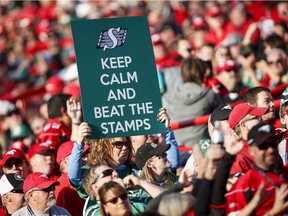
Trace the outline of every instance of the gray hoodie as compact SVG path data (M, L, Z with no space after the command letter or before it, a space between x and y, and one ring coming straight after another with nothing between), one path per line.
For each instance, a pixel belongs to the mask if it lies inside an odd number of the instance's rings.
M173 88L165 93L162 97L163 107L167 108L167 110L170 115L172 123L182 121L193 119L200 116L208 114L212 112L214 108L218 107L222 102L221 98L217 95L211 90L201 86L195 83L189 82L185 83L181 83L175 84ZM209 139L208 129L207 124L204 125L192 126L181 129L175 130L176 139L179 145L184 145L192 147L195 144L201 139Z

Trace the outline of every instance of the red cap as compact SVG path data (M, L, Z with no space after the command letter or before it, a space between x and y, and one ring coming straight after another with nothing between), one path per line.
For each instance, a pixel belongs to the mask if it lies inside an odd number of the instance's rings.
M206 15L210 17L213 17L218 15L222 15L223 13L223 12L220 7L215 5L215 6L208 7L206 10Z
M29 161L35 154L43 154L47 152L48 151L53 151L55 150L50 144L46 142L41 142L43 143L36 143L31 146L28 152Z
M216 69L216 73L219 74L224 71L228 71L238 69L238 67L237 63L233 60L228 60L225 62L221 62L217 65Z
M21 159L26 161L26 158L24 152L19 149L13 148L15 149L11 149L4 153L3 157L2 161L3 159L3 163L5 166L6 161L11 158L16 158Z
M162 44L163 43L159 34L155 33L156 34L151 35L152 44L155 45Z
M56 160L58 164L60 164L62 160L71 155L73 147L74 147L74 141L69 141L67 142L66 142L60 145L60 147L58 149L57 154L57 158ZM85 146L83 152L82 150L82 154L86 152L89 148L89 146Z
M194 16L192 19L192 27L195 29L206 28L208 27L206 22L204 18L200 16Z
M24 150L28 147L26 147L23 140L15 140L17 141L12 141L14 142L10 143L10 148L8 149L19 149L23 151L26 151Z
M228 122L231 128L234 129L237 124L248 114L255 116L261 116L267 112L268 108L258 107L253 107L249 105L246 103L242 103L237 105L232 109L232 110L229 116Z
M57 76L53 76L51 77L47 80L45 87L46 91L46 92L51 94L54 95L61 93L64 86L64 81Z
M65 94L68 94L73 96L75 97L79 97L81 96L80 89L79 85L71 83L71 84L66 85L63 90L64 95Z
M25 193L31 189L34 188L39 188L44 189L49 187L54 184L55 185L59 185L59 182L57 181L53 181L49 180L49 177L45 174L38 172L34 172L27 176L27 177L24 182L23 187L23 189L24 193Z

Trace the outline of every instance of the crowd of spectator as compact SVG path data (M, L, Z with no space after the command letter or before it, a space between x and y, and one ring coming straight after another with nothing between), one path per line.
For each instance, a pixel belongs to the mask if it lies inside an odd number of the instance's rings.
M135 1L60 1L11 1L0 1L0 153L2 160L0 184L0 216L13 215L103 215L118 216L141 215L161 215L165 216L186 215L288 215L288 169L287 129L288 125L288 87L280 95L273 95L271 90L288 84L287 62L288 36L288 2L284 1ZM85 138L94 133L83 119L80 88L70 21L77 19L98 19L124 16L147 16L150 31L163 107L155 117L166 126L166 131L161 134L155 134L90 140ZM209 114L208 123L172 130L170 123L194 119ZM279 99L280 108L273 102Z

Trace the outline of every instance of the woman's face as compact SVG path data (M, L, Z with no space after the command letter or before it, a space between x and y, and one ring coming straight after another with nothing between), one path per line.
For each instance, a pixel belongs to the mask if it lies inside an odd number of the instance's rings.
M103 206L106 213L107 214L109 213L110 216L129 216L132 211L131 205L128 197L127 193L121 194L115 193L114 191L110 190L104 195L106 196L104 205Z
M127 161L129 154L129 148L130 148L128 143L126 139L127 138L120 137L118 138L114 138L112 139L112 143L111 156L114 161L119 165L125 164L123 163Z
M154 156L151 158L149 163L157 170L164 173L165 172L171 167L171 164L167 158L167 154L165 151L162 155L158 156Z

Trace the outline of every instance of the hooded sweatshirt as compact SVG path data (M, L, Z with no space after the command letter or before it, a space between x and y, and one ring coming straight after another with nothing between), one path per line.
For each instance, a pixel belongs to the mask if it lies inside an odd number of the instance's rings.
M171 122L176 122L188 120L193 119L200 116L210 114L214 108L218 107L222 102L221 98L217 95L211 90L192 82L187 82L185 83L179 83L173 86L175 87L166 93L162 96L163 107L167 108L168 113L170 114ZM206 123L202 125L192 126L181 129L175 130L176 139L179 145L185 145L191 147L201 139L209 139L208 128Z

